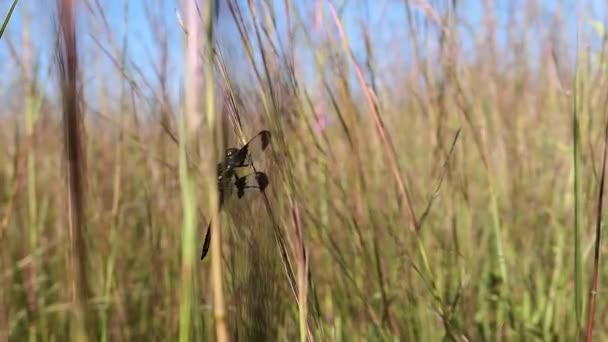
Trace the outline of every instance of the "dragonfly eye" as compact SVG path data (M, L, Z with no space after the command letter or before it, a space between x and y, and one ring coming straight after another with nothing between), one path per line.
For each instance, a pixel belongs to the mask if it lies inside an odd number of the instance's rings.
M235 148L228 148L226 151L226 156L229 157L233 156L238 150Z

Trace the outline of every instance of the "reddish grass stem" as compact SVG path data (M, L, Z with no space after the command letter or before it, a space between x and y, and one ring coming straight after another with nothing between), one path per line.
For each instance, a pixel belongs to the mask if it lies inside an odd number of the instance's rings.
M608 152L608 119L606 122L604 134L604 143L601 175L598 195L595 236L594 257L594 262L592 280L592 285L589 296L589 303L588 320L586 330L586 341L591 342L593 339L593 333L595 313L599 283L599 271L600 253L601 231L603 212L603 200L605 183L606 163ZM607 108L608 103L606 103L603 108Z
M90 321L86 306L90 291L87 282L87 257L85 237L86 233L85 199L85 145L84 130L80 105L78 59L75 16L76 7L73 0L58 0L59 30L59 43L58 52L63 112L64 141L67 178L67 199L70 217L68 221L71 245L71 263L70 267L75 273L72 281L75 303L75 311L76 333L79 339L87 337L91 338L93 325Z
M347 51L355 70L356 75L368 105L368 109L372 114L377 132L381 139L383 146L385 155L388 161L390 169L397 184L397 189L399 193L399 204L407 206L404 208L409 214L410 221L409 229L413 232L418 232L418 226L411 199L408 193L399 168L395 152L389 135L385 128L384 124L374 100L371 91L367 85L360 67L349 45L347 36L345 32L332 2L329 0L329 8L335 24L339 31L342 40L347 47Z

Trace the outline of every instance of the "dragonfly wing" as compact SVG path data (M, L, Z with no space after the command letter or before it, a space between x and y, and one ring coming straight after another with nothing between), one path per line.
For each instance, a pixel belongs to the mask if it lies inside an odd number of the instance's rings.
M240 199L244 196L246 189L257 189L260 191L264 191L269 184L269 180L267 175L263 172L254 172L242 177L235 176L235 185L237 189L237 194Z
M263 172L253 172L242 177L238 175L238 168L249 166L253 159L257 159L270 143L271 135L268 130L263 130L251 139L240 149L232 148L226 149L224 161L217 164L217 176L219 195L219 209L221 210L227 197L229 197L234 187L236 187L239 199L244 196L247 189L257 189L263 192L269 184L268 176ZM201 260L203 260L209 251L211 239L211 222L210 220L207 230L201 253Z
M234 167L241 167L250 165L252 159L258 159L261 155L266 149L269 145L271 140L271 133L267 130L262 130L257 135L252 138L240 149L234 155L232 159Z

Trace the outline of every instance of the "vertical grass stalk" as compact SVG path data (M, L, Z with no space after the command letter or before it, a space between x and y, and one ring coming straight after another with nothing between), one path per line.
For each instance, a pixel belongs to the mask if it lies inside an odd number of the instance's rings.
M295 231L295 253L297 274L298 290L299 325L300 339L301 342L306 342L309 338L312 342L312 334L308 325L308 280L308 264L307 251L305 247L300 215L297 203L293 200L291 200L291 207L292 219Z
M598 195L597 210L594 249L594 259L592 282L589 297L589 308L587 320L586 337L586 342L591 342L593 339L593 334L594 322L598 288L599 288L599 273L600 251L601 233L603 213L603 200L605 183L606 163L608 152L608 121L606 121L604 132L604 141L602 165ZM605 110L608 105L608 97L604 106Z
M213 17L215 1L207 1L207 5L205 16L205 30L207 37L205 52L205 86L207 127L207 149L206 172L205 177L209 192L209 212L214 213L218 212L219 206L219 201L217 185L216 160L217 144L222 141L221 130L216 120L214 62L215 58L214 47L214 26ZM214 313L216 336L216 340L220 342L228 341L228 331L226 321L226 312L224 299L222 274L221 230L219 216L218 219L211 221L211 228L213 232L211 240L211 259L214 308Z
M187 23L188 31L186 49L186 56L185 103L186 109L182 111L178 121L179 150L178 154L179 162L179 178L182 196L182 206L183 214L181 250L182 248L181 278L179 338L180 342L186 342L193 339L191 335L192 325L193 277L193 272L195 256L196 208L196 198L194 190L194 184L189 171L187 156L187 151L193 119L199 116L198 109L198 74L198 31L195 5L194 1L185 1L185 10L187 14Z
M582 162L581 153L580 130L578 107L579 76L580 77L578 65L578 44L577 47L577 58L575 70L575 80L574 88L572 132L573 136L573 153L574 175L574 212L575 216L574 229L574 262L575 284L575 309L577 329L579 332L582 327L583 297L583 268L582 245L583 213L582 182Z
M87 301L89 297L87 262L87 250L85 244L86 235L85 190L85 144L82 117L80 109L80 101L78 75L78 58L75 17L76 6L73 0L58 0L59 31L59 44L58 51L61 91L63 103L63 116L64 138L67 179L67 199L69 211L70 250L71 260L69 267L74 273L71 277L74 302L74 321L75 325L71 325L76 340L82 341L93 337L92 330L95 326L87 309Z

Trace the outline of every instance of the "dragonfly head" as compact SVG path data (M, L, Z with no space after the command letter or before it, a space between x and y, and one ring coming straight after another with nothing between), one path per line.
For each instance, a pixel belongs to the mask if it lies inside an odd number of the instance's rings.
M237 160L235 160L238 155L238 151L240 151L236 148L230 148L226 149L225 157L225 161L228 165L232 165Z

